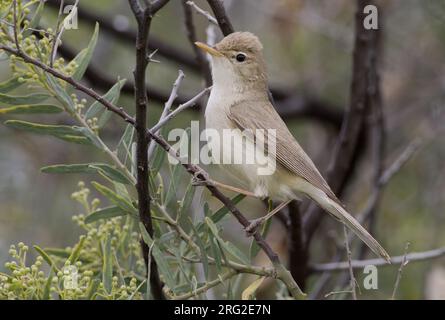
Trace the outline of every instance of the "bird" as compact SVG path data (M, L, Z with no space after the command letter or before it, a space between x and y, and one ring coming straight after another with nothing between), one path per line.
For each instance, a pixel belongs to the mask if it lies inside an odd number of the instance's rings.
M222 167L243 182L248 190L233 187L229 189L261 198L267 198L284 202L275 209L280 209L293 200L301 200L304 196L314 201L323 209L336 219L348 227L376 254L390 263L390 257L385 250L347 210L332 190L310 158L299 144L273 106L268 89L268 80L263 52L263 46L257 36L249 32L235 32L226 36L212 47L199 41L194 44L210 55L211 71L213 84L205 111L206 131L218 132L222 137L224 130L233 130L237 132L231 141L217 141L212 134L206 140L211 153L223 158ZM233 154L248 154L261 142L265 150L272 150L266 157L275 162L275 169L272 174L258 175L259 163L233 163ZM256 131L273 129L274 146L269 145L270 140L260 136ZM229 149L223 149L230 143Z

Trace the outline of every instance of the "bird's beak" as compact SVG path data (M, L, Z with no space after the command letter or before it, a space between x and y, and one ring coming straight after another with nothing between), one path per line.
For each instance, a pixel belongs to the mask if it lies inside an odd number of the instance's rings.
M208 53L213 56L223 56L223 54L217 50L211 47L204 43L200 42L195 42L195 45L204 51Z

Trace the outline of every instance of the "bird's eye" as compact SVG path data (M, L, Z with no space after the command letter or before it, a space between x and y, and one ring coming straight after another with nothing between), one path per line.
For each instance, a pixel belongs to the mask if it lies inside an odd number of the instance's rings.
M239 62L244 62L246 59L246 55L243 53L238 53L235 58L237 58L235 59Z

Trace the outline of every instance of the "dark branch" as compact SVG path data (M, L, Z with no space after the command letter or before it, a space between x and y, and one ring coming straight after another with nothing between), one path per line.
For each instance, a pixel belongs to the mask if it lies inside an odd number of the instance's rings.
M209 64L205 56L201 50L193 44L198 40L197 38L195 26L194 27L193 15L191 7L187 4L187 0L182 0L183 7L185 19L185 24L187 32L187 36L195 54L196 60L200 67L202 76L205 78L206 87L210 87L212 85L212 81Z
M234 29L227 15L224 7L222 2L219 0L207 0L207 1L213 12L220 28L225 37L229 34L234 32Z
M366 113L370 110L370 105L372 101L370 94L371 90L370 78L375 67L377 51L375 39L377 35L378 30L366 30L363 26L363 21L365 17L363 13L363 7L375 1L357 0L358 4L355 19L355 25L356 31L353 58L353 71L351 86L351 98L350 105L346 112L339 137L327 172L327 180L333 191L339 195L342 191L351 169L354 165L359 147L359 143L364 127L364 121ZM307 240L309 241L319 225L324 214L317 206L311 204L304 218L305 230L307 234Z
M139 218L150 236L153 237L153 228L150 207L149 181L148 180L149 173L148 162L148 151L149 139L146 134L147 128L147 117L148 101L146 91L146 70L149 60L147 60L149 35L152 18L154 12L150 3L143 9L138 0L129 0L130 6L136 18L138 27L136 41L136 64L134 72L135 88L136 116L135 120L136 142L137 183L138 204ZM150 285L152 294L155 299L165 299L162 289L162 284L160 280L155 259L149 257L150 251L147 243L141 238L141 246L147 270L151 270L150 275ZM159 5L159 9L163 5Z

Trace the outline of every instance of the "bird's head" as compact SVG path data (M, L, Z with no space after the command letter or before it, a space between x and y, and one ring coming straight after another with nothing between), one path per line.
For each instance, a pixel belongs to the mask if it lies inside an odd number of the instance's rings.
M200 42L195 43L198 47L211 55L212 67L212 74L214 85L234 86L238 90L258 89L264 91L267 87L267 81L266 70L262 52L263 46L257 37L253 34L249 32L236 32L227 36L213 47Z

